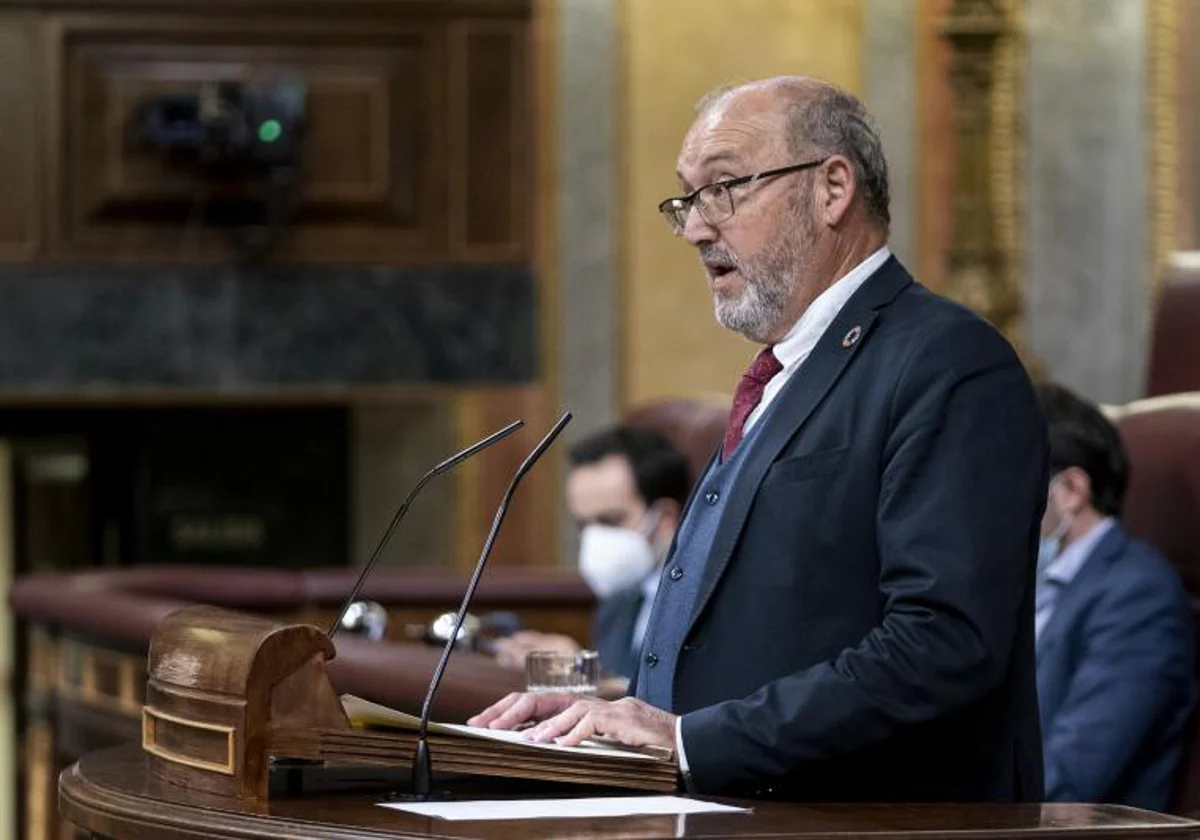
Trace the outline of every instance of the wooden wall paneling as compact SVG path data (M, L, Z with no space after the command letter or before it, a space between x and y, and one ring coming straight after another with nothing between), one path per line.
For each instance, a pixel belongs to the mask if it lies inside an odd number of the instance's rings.
M530 232L531 202L534 191L531 146L534 134L530 116L528 41L524 23L465 21L452 26L450 37L450 115L451 147L462 168L452 167L450 225L453 252L470 258L502 262L528 259L532 252Z
M62 112L53 123L61 181L54 193L62 203L52 226L55 256L70 258L178 258L189 255L188 225L200 220L197 201L221 202L237 196L201 182L192 172L174 170L129 142L126 127L139 102L151 94L196 90L206 80L248 80L299 71L309 82L310 128L301 203L282 251L284 258L305 261L437 259L445 250L438 177L445 163L436 156L440 115L429 110L441 100L438 90L445 58L439 39L428 26L323 26L199 18L119 18L115 16L66 18L53 28L51 71L60 88L53 102ZM223 232L207 225L195 235L195 257L226 257Z
M492 449L461 465L455 472L457 503L455 514L455 567L469 573L477 560L497 506L515 470L558 417L552 413L544 386L531 385L519 387L479 389L461 392L455 399L456 425L462 447L517 419L525 419L526 426ZM562 492L554 462L563 457L564 441L561 436L525 477L515 495L489 561L489 566L518 566L551 567L560 563L556 553L558 500Z
M242 195L237 189L206 183L191 171L174 169L133 143L126 128L139 103L150 95L198 90L205 81L261 79L297 71L309 82L310 125L301 205L276 257L301 262L520 261L530 259L531 139L526 19L382 20L126 14L59 14L44 21L47 58L42 66L50 100L45 126L54 161L47 175L49 253L53 259L126 262L226 259L225 234L203 208L232 204Z
M36 24L33 16L25 13L2 13L0 17L0 112L3 116L3 126L0 130L0 181L5 187L0 193L0 260L12 261L27 260L35 255L40 231L39 221L40 203L37 187L37 175L41 162L37 115L38 105Z

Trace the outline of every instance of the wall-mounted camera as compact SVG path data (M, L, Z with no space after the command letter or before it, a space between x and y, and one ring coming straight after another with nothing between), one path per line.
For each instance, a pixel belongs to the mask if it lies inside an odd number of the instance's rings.
M252 188L254 208L222 221L230 228L232 246L241 261L254 261L266 255L287 223L298 197L306 111L306 85L302 79L291 78L259 81L227 81L203 83L196 92L160 95L143 101L135 113L130 126L131 139L136 145L159 154L171 164L191 169L207 181L244 183Z

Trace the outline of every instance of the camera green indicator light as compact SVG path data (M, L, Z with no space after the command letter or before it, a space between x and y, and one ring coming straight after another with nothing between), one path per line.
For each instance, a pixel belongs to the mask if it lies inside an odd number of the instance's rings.
M259 140L265 143L271 143L279 139L282 133L282 128L278 120L272 119L268 119L260 124L258 131Z

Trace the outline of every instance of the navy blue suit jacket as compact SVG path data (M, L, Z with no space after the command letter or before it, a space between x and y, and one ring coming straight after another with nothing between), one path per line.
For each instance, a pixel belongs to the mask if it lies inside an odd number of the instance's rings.
M1173 778L1183 749L1184 733L1193 702L1194 629L1184 591L1176 572L1146 543L1131 539L1118 523L1099 541L1077 574L1058 597L1054 610L1037 642L1037 672L1044 739L1046 796L1047 800L1110 802L1163 811L1169 806Z
M695 791L822 801L1032 801L1042 795L1042 767L1035 680L1033 602L1038 533L1048 482L1046 431L1029 378L1009 343L984 320L918 285L893 257L854 294L764 418L703 562L704 576L674 671L672 711L682 714L682 737Z

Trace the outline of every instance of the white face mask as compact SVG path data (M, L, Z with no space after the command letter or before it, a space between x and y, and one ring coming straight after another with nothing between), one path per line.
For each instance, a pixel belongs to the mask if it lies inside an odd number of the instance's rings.
M652 573L658 562L658 555L646 534L639 530L590 523L582 529L579 562L580 573L597 598L604 599L620 591L636 586ZM655 515L650 532L657 526L659 518Z

